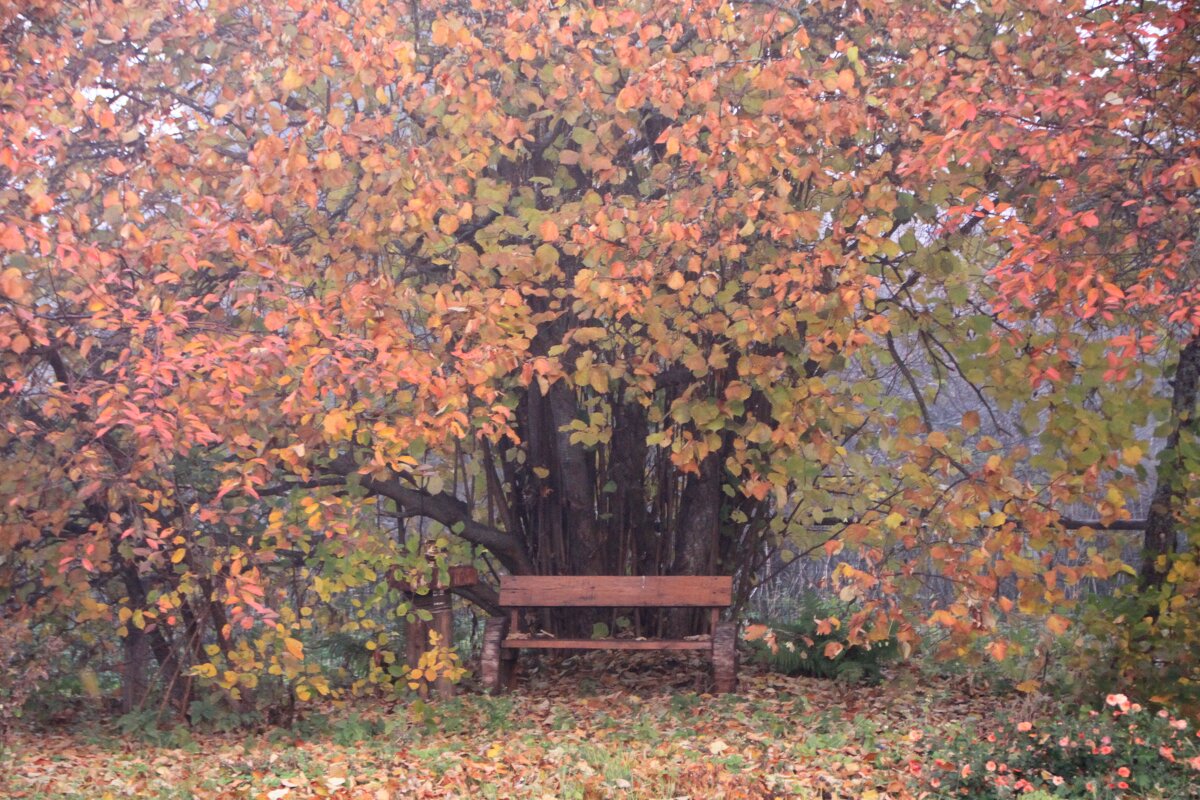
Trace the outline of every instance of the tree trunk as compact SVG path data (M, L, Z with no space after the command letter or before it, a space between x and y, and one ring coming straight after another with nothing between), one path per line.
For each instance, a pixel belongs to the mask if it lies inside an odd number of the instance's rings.
M722 451L708 454L701 462L698 474L689 474L681 495L680 512L676 524L675 547L671 575L715 575L723 494L721 477L724 457ZM678 638L699 632L706 611L678 609L669 613L665 626L669 637Z
M145 630L138 630L141 638L147 641L150 650L160 665L160 677L172 704L181 714L186 714L187 692L179 660L171 644L166 638L158 626L149 627ZM129 597L131 606L135 608L143 607L146 603L146 591L135 564L127 561L123 566L121 575Z
M1156 485L1147 517L1140 564L1139 581L1143 589L1160 587L1166 577L1166 571L1159 568L1158 558L1173 555L1177 544L1177 516L1181 502L1186 502L1184 464L1179 448L1181 433L1185 426L1194 425L1200 376L1200 336L1196 336L1182 349L1173 380L1170 426L1165 446L1159 455Z
M150 655L148 639L142 630L129 626L128 632L123 641L123 661L121 673L121 713L127 714L140 708L147 697L149 686L147 670Z

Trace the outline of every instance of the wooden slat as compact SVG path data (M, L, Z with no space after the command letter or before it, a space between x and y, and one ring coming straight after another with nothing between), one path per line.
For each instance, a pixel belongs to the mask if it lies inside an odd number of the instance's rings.
M546 638L508 638L503 641L503 647L518 649L595 649L618 650L712 650L712 640L671 640L651 639L647 640L617 639L568 639Z
M619 576L506 576L501 579L500 604L505 607L721 607L731 605L732 579L728 576L653 576L641 577Z

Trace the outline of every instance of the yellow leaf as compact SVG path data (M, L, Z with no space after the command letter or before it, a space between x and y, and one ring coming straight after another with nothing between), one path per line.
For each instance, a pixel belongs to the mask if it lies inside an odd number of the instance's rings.
M1048 630L1058 635L1064 634L1071 624L1069 619L1060 615L1052 614L1047 619L1045 623Z
M686 285L686 279L680 271L676 270L671 273L667 280L667 284L670 289L674 291L679 291Z
M1137 465L1141 460L1143 456L1143 452L1140 447L1135 445L1124 448L1122 452L1122 460L1125 465L1132 467Z
M904 519L900 513L896 512L892 512L885 517L884 523L886 527L893 530L899 527L903 523Z
M285 640L285 646L289 654L298 660L303 660L304 656L303 649L303 644L295 638L287 637Z
M296 695L299 700L304 701L308 701L312 696L311 688L301 685L296 688Z
M494 759L500 756L503 751L502 743L496 742L489 747L486 752L487 757Z
M1019 691L1025 693L1031 693L1037 690L1040 685L1039 681L1033 679L1029 679L1017 684L1015 688Z
M252 211L256 211L262 208L264 203L264 196L257 189L248 191L243 198L243 202L247 209Z
M323 428L328 437L334 440L344 438L344 434L348 432L352 425L352 420L345 412L340 409L332 409L325 417L322 423Z
M281 82L281 86L285 92L290 92L304 85L304 79L293 67L289 66Z
M186 554L186 548L179 548L174 551L171 557L171 563L177 564L181 562L185 558Z
M445 234L450 235L454 233L458 228L460 224L460 220L456 216L449 214L442 214L439 219L438 224L439 229Z
M97 698L101 696L101 691L97 675L91 668L84 668L80 673L80 684L86 695L92 698Z

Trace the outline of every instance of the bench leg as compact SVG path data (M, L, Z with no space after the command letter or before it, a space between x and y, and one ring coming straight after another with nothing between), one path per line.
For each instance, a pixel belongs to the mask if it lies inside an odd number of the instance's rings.
M737 685L738 656L737 651L737 623L725 622L716 625L712 634L712 658L715 692L720 693L731 693L736 691Z
M508 619L503 617L493 617L486 620L481 658L481 677L484 689L493 694L499 694L514 687L515 679L515 664L516 650L506 650L502 645L508 631Z

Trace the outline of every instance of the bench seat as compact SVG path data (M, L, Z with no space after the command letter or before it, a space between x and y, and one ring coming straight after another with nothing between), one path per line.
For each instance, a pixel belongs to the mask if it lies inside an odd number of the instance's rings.
M736 623L720 621L720 611L732 603L732 579L728 576L503 576L501 580L500 607L508 612L505 616L491 618L486 622L481 667L483 683L490 692L498 693L515 687L517 656L521 649L562 650L695 651L710 653L715 687L718 692L734 692L737 680ZM709 610L707 633L686 638L562 638L521 632L521 610L534 608L701 608Z
M710 650L712 646L711 640L707 637L703 640L647 639L579 639L539 638L518 638L508 637L502 641L505 648L528 649L586 649L609 650L662 650L666 651L701 650Z

